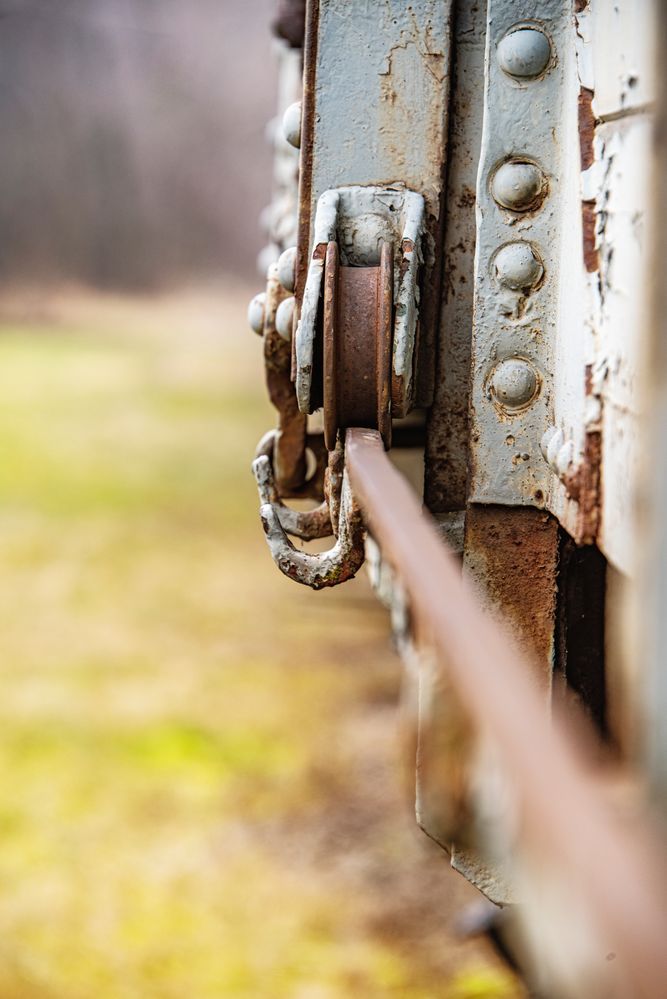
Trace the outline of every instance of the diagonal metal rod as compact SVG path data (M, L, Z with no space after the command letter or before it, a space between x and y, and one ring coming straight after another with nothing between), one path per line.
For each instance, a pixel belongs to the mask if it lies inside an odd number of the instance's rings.
M667 897L662 876L663 861L646 823L619 817L605 797L605 782L586 754L581 741L563 718L549 718L526 657L503 626L486 612L410 486L387 457L378 432L354 428L346 432L346 465L352 490L369 530L404 586L420 629L429 634L439 659L477 732L490 737L506 774L510 775L518 809L519 845L544 858L545 868L558 872L581 892L605 938L613 942L630 976L636 997L664 997L667 980Z

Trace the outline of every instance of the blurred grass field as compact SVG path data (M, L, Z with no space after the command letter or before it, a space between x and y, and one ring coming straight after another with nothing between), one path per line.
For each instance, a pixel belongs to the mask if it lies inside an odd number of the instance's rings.
M0 998L5 999L227 999L327 999L396 996L417 999L517 996L519 991L482 945L455 941L448 926L455 909L475 894L448 868L446 858L416 830L401 773L396 704L401 676L384 616L362 580L322 595L302 590L278 575L264 546L249 463L257 439L274 421L262 390L260 342L245 330L245 294L222 291L154 300L96 299L69 293L17 293L0 301L0 672Z

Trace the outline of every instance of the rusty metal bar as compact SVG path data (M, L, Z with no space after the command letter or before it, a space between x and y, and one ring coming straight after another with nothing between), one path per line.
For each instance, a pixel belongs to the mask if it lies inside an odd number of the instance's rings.
M491 740L503 769L510 776L516 799L518 845L545 859L551 877L555 870L581 893L606 939L611 940L637 997L664 997L667 980L667 897L663 875L663 859L643 818L622 816L609 805L609 779L586 750L579 731L561 717L550 719L533 667L505 627L481 609L478 598L407 482L391 463L376 432L354 428L346 433L346 465L353 494L362 509L368 528L405 587L418 630L428 635L476 732Z

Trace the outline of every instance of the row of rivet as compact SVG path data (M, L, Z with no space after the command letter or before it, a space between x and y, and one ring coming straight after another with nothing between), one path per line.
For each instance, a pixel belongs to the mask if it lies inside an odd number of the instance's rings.
M295 149L299 149L301 142L301 102L297 101L287 107L282 118L281 128L284 140ZM295 284L296 247L292 246L284 250L277 260L277 274L279 282L286 291L293 293ZM293 296L281 302L276 312L276 329L280 336L287 341L291 340L295 301ZM260 292L251 299L247 312L248 323L253 332L259 335L263 335L266 305L266 292ZM274 257L268 261L269 265L275 261Z
M280 256L277 263L277 274L279 282L286 291L293 292L295 281L296 247L288 247ZM293 295L281 301L276 312L275 323L276 329L280 336L287 341L291 340L295 305L295 299ZM247 315L250 328L259 335L263 333L265 317L266 293L262 292L254 296L249 303Z
M516 213L526 212L538 208L547 194L546 178L538 165L528 160L513 159L500 165L493 173L490 187L493 198L500 207ZM547 68L551 59L551 45L543 32L533 27L519 25L510 29L498 44L497 55L501 69L509 76L522 81L538 78ZM501 287L525 295L530 293L540 282L544 274L542 262L530 243L522 240L503 245L496 253L492 263L495 279ZM496 402L504 408L519 409L531 403L538 393L541 379L529 359L517 356L503 360L493 369L489 382L490 390Z

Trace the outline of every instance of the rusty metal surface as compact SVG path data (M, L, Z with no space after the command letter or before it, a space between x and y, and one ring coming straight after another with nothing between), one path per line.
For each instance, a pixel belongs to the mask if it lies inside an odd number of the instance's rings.
M295 292L298 313L301 308L310 254L310 236L313 177L313 162L315 119L315 84L317 64L319 15L319 0L307 0L304 35L303 58L302 123L299 159L299 191L297 233L297 250L295 270ZM295 373L294 343L293 345L293 378Z
M558 521L549 514L537 509L471 505L466 514L464 549L464 565L469 575L477 584L481 604L500 612L511 627L516 639L537 667L540 684L545 691L550 691L554 656L554 638L558 579L559 543Z
M269 268L267 283L264 330L264 354L266 382L269 398L278 412L278 428L275 437L273 464L278 489L284 497L292 495L303 485L306 473L306 417L299 411L290 375L291 369L291 345L281 337L275 326L276 312L279 305L288 295L278 281L276 264Z
M612 973L621 985L605 995L662 998L667 977L667 950L664 946L667 906L663 859L648 828L646 816L627 810L620 815L609 800L609 774L600 770L588 752L588 744L558 715L549 722L543 692L534 680L535 670L509 630L479 608L476 596L438 537L437 530L406 483L387 458L377 432L352 429L346 433L346 459L350 483L370 531L402 583L420 634L429 640L478 736L492 749L494 765L500 766L511 784L511 852L527 861L534 893L542 902L540 917L554 935L553 946L563 962L563 950L558 948L559 935L572 939L570 921L558 922L563 891L583 906L599 947L613 949L615 959ZM597 954L587 971L593 976L611 972Z
M325 262L324 287L324 351L324 432L327 449L334 450L338 430L357 425L380 430L387 447L391 444L390 379L392 320L393 251L390 243L382 243L380 264L376 267L339 266L338 246L333 241L328 244Z
M261 441L256 458L265 457L267 460L255 465L255 474L259 492L263 502L271 505L275 511L284 531L291 536L306 540L312 540L327 537L332 534L332 526L328 500L324 500L312 510L297 510L284 504L276 482L272 462L273 452L273 435L268 435L268 440Z
M336 345L339 273L339 257L338 246L335 240L331 240L327 245L324 268L323 311L323 413L324 437L327 448L332 449L335 445L339 423L337 382L338 378L338 370Z
M486 26L486 1L458 0L455 6L452 93L449 126L443 255L442 299L434 401L429 412L425 456L425 502L432 513L465 509L468 468L469 398L474 281L475 223L475 191L482 130L484 57Z

